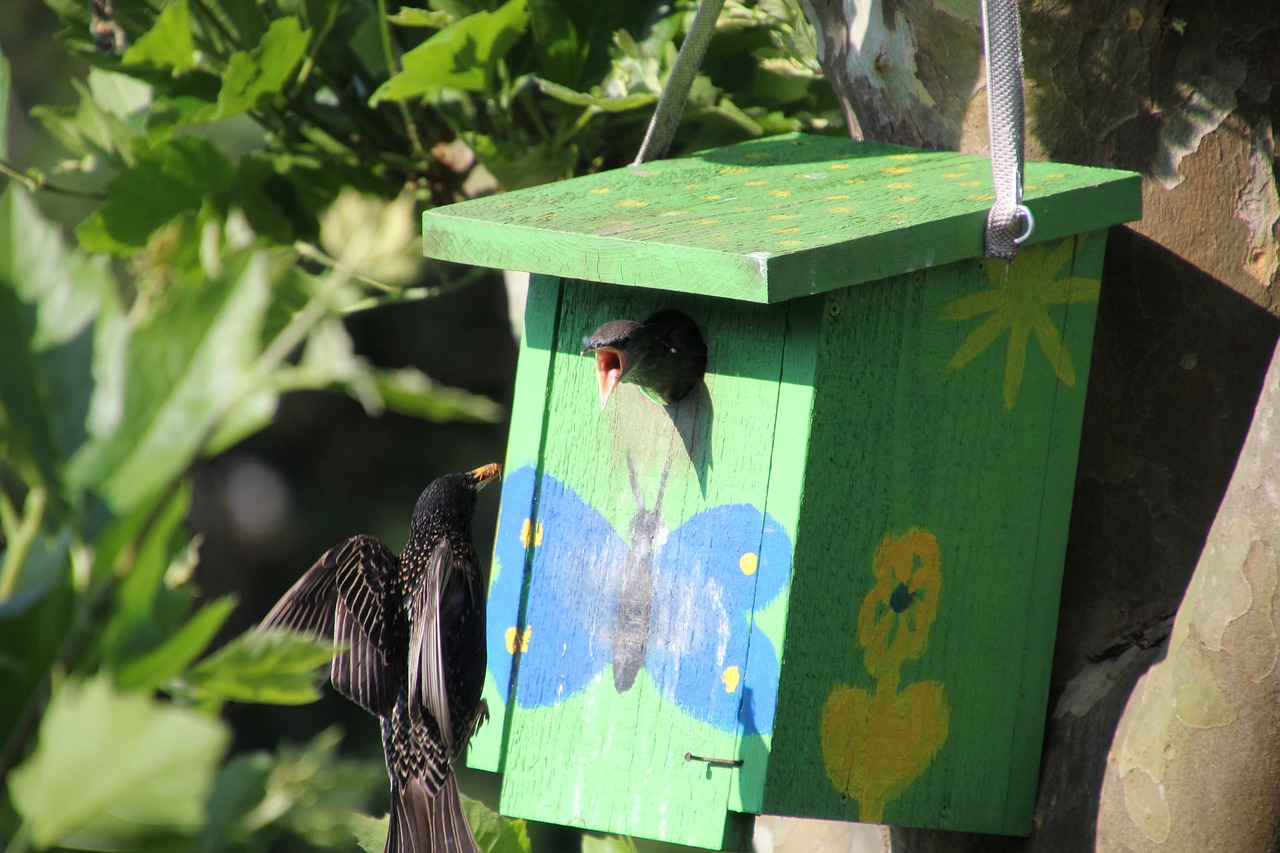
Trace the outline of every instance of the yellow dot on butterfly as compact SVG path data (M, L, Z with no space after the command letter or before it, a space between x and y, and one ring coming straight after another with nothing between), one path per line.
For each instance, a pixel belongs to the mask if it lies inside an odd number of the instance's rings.
M519 644L519 651L523 653L528 651L529 643L531 636L531 627L527 626L521 635L515 626L511 626L506 629L505 634L505 645L509 654L515 654L517 647L517 639Z
M661 214L663 216L677 216L686 214L689 211L679 210L673 210L669 211L666 211Z
M994 200L994 194L987 193L989 194L974 194L966 196L966 200L983 201L987 201Z
M697 189L700 185L696 183L692 183L684 185L684 189Z
M749 576L755 573L758 567L758 555L752 552L747 552L742 554L739 560L739 567L743 574Z
M917 200L918 197L912 196L898 196L895 200L902 202L908 202Z
M710 195L706 196L702 196L702 200L707 201L718 201L722 199L722 196L718 195Z
M530 519L525 519L522 525L520 536L520 540L523 546L527 549L531 544L535 547L542 545L544 530L544 526L539 522L535 528Z
M974 187L981 186L981 181L965 181L963 182L958 182L956 186L969 187Z
M596 188L589 191L595 194L606 194L611 192L611 188L603 187L601 188Z
M771 229L771 233L784 234L796 233L800 231L800 227L789 227L785 228L779 228Z
M762 152L751 152L744 155L745 159L764 159L770 156L768 153Z
M862 183L866 182L866 178L853 178L849 179L844 179L841 183L845 185L853 185Z
M1043 186L1039 184L1028 184L1024 186L1024 190L1036 190L1043 189Z
M786 220L795 218L795 214L773 214L768 217L769 219L774 220Z
M766 185L770 182L763 180L756 180L752 181L744 182L744 186L753 187Z
M536 221L553 221L556 217L556 213L546 213L535 217Z
M792 246L798 246L803 245L803 242L799 240L785 240L783 241L778 241L778 245L791 247Z
M1046 174L1044 177L1048 179L1062 179L1067 176L1063 173L1054 173L1052 174Z
M894 189L911 189L915 187L915 184L910 182L895 182L893 183L889 183L885 185L887 188Z
M892 166L888 167L885 167L882 171L887 174L904 174L913 171L913 168L908 166Z
M835 214L847 214L853 212L853 207L834 207L828 209L828 212Z
M735 693L740 682L740 675L739 668L735 665L727 667L722 673L721 680L725 687L725 693Z
M693 224L698 225L713 225L721 223L724 220L718 219L711 218L713 219L703 219L694 221Z
M830 166L830 169L835 170L846 170L851 168L851 165L846 163L835 163Z
M748 172L748 168L744 166L724 166L716 169L716 174L724 175L725 174L736 174Z
M890 159L897 160L908 160L917 158L919 155L916 153L904 153L902 154L890 155Z
M968 173L962 172L951 172L946 174L945 172L944 177L953 179L958 178L966 177Z
M824 197L828 200L846 200L851 197L847 194L837 194L835 195L831 195Z
M772 190L769 194L775 197L788 197L792 195L792 191L788 190Z
M618 203L618 206L625 207L643 207L648 205L648 202L632 199L628 199Z

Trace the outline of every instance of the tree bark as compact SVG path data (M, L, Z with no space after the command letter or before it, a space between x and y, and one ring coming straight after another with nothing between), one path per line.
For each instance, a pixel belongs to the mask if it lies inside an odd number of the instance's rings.
M1029 0L1022 4L1029 158L1131 169L1144 174L1144 219L1110 234L1090 379L1055 658L1035 829L1029 839L894 829L892 850L1066 853L1157 849L1196 850L1264 851L1275 845L1280 825L1280 711L1275 642L1280 623L1276 562L1280 468L1276 463L1280 373L1274 358L1280 303L1280 211L1273 129L1280 117L1280 5L1241 0L1202 4L1161 0ZM987 129L979 10L977 0L801 0L819 35L824 68L857 137L985 154ZM1248 448L1231 480L1256 404L1257 413Z

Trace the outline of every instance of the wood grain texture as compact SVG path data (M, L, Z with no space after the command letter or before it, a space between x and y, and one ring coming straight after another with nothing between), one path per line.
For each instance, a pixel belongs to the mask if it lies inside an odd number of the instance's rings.
M749 837L750 820L730 806L761 801L774 697L749 694L756 642L765 642L780 656L786 587L766 593L759 626L749 592L745 611L717 610L720 592L705 564L727 549L735 572L748 554L755 577L767 574L760 542L765 525L787 536L784 573L790 566L787 522L763 515L773 507L770 463L776 440L785 330L790 309L626 289L599 290L587 282L565 282L542 419L523 426L541 434L540 475L544 495L520 508L503 504L502 512L526 512L530 525L500 525L497 551L505 553L502 537L529 528L539 540L529 551L527 602L542 597L564 602L563 613L543 612L543 619L526 603L529 652L521 656L504 757L502 811L517 816L714 848L741 846ZM580 355L582 338L608 319L643 318L660 306L685 310L707 333L709 360L706 384L677 406L658 407L633 386L621 386L601 412L591 356ZM617 649L618 565L630 560L644 546L655 588L648 650L633 683L619 686L615 662ZM706 687L726 694L757 731L707 722L680 704L681 696L697 703L698 686L672 688L697 662L680 646L710 632L729 644L731 657L713 663ZM563 681L563 695L545 701L540 685L565 675L536 671L538 643L555 643L565 654L591 657L587 672ZM756 525L754 532L708 527L696 517L733 507ZM568 508L548 517L547 493L562 487L574 493ZM686 755L744 760L742 769L684 760ZM641 520L658 515L656 534L639 543ZM735 638L750 638L742 659L731 658ZM490 609L491 631L514 629ZM556 523L566 514L578 523L570 530ZM599 540L616 538L617 546L602 546ZM795 423L780 434L794 437ZM753 544L738 547L744 534Z
M424 251L428 256L473 264L627 285L769 303L832 290L981 255L985 216L993 198L988 160L969 155L823 137L791 135L754 141L678 159L625 168L430 210L424 214ZM1027 163L1025 200L1037 220L1032 243L1050 241L1141 217L1140 178L1132 173L1046 163Z
M1025 833L1031 818L1079 431L1104 236L1096 234L1030 250L1023 270L1044 271L1058 263L1036 287L1020 291L1004 278L1003 264L963 262L828 295L816 381L817 394L798 532L782 682L764 806L765 812L1001 833ZM898 579L885 586L885 547L906 547L908 559ZM1033 297L1014 306L998 335L977 332L1010 305L999 300L1021 292ZM899 633L877 652L867 618ZM1026 317L1040 312L1061 336L1061 349ZM919 639L909 652L890 645ZM920 545L935 540L936 556ZM958 352L973 356L957 367ZM932 558L937 577L926 576Z

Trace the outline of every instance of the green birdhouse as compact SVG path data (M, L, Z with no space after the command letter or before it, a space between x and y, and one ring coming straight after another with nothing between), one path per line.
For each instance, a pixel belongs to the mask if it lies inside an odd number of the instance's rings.
M1129 173L1043 163L1027 164L1024 201L1036 218L1034 234L1012 264L982 258L984 224L992 193L988 160L960 154L793 134L433 209L423 219L427 256L532 273L490 589L487 699L492 719L472 743L471 765L503 773L500 809L508 815L716 849L745 845L754 815L764 813L1010 834L1027 833L1033 812L1069 514L1107 226L1140 218L1140 177ZM705 378L680 402L663 406L624 381L601 408L596 362L583 341L608 320L645 318L673 308L693 319L708 347Z

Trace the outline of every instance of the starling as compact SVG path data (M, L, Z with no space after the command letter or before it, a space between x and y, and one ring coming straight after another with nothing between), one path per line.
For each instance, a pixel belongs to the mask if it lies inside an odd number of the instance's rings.
M470 537L478 490L499 476L500 465L490 464L472 471L441 477L428 486L417 501L408 542L399 558L374 536L355 536L325 553L282 598L261 623L260 629L286 628L334 640L341 648L332 661L330 680L337 690L381 719L383 744L391 786L391 809L385 853L479 853L462 808L452 766L488 713L480 697L486 672L485 610L487 583Z
M669 405L684 399L704 377L707 361L707 347L695 323L686 315L674 309L664 309L651 316L643 323L627 320L614 320L602 325L590 336L583 339L583 353L591 352L595 355L602 410L618 383L636 384L651 399L663 405Z

